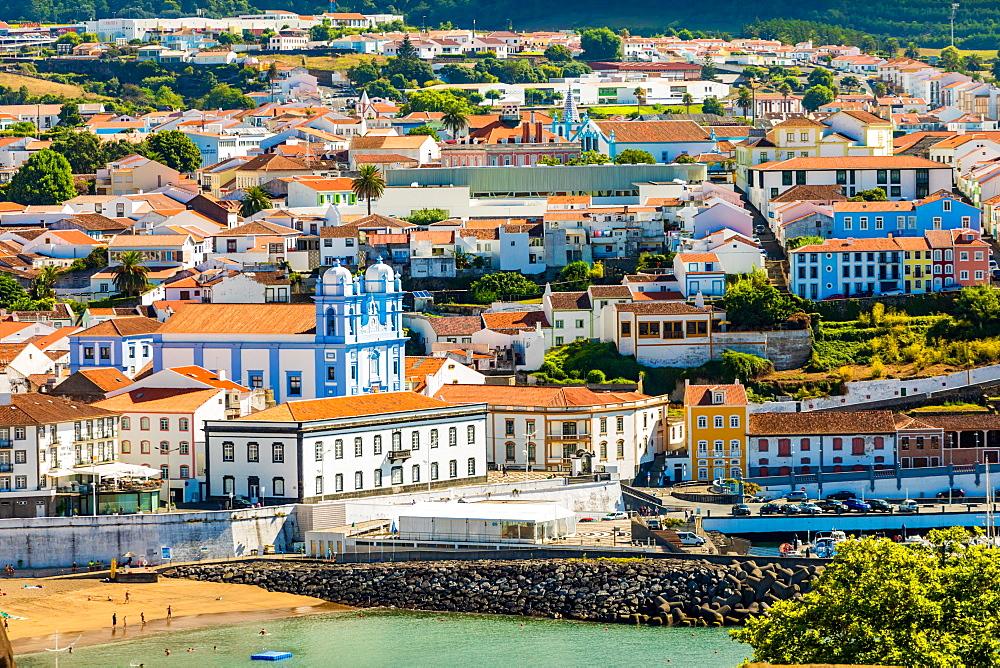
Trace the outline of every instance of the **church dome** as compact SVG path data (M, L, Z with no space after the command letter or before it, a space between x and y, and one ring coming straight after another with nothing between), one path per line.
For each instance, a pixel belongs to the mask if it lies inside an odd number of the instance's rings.
M394 283L396 276L394 270L388 265L384 264L380 256L376 263L370 266L365 273L365 281L370 284L373 283L375 288L388 288ZM370 286L368 291L373 291Z
M348 269L340 265L339 261L335 261L333 266L324 273L322 277L322 281L324 285L352 284L354 281L353 276Z

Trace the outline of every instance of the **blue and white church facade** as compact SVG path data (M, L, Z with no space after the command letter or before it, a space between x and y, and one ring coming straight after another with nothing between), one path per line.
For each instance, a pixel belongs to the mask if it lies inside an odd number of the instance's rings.
M227 378L248 387L272 389L276 403L292 400L350 396L403 390L404 350L405 339L402 327L402 294L399 277L381 258L359 277L339 265L327 270L316 284L315 304L189 304L172 316L153 337L153 371L193 364L225 374Z

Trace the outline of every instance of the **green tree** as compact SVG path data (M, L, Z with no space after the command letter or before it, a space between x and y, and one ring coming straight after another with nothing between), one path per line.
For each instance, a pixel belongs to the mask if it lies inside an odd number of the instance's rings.
M1000 291L988 285L964 287L954 303L955 316L977 328L981 328L995 325L1000 318Z
M824 243L825 237L811 236L792 237L786 241L785 246L786 251L790 251L808 245L820 245Z
M853 76L846 76L841 79L841 86L848 90L857 90L860 86L860 81L857 77Z
M714 82L717 81L717 69L711 56L706 56L703 60L701 66L701 79L705 81L710 81Z
M946 46L940 53L938 65L947 71L951 72L960 70L963 63L963 59L957 48L953 46Z
M183 96L179 95L166 85L162 85L155 91L155 101L157 105L178 109L184 106L184 100Z
M568 62L573 60L573 55L571 50L566 46L559 44L553 44L546 48L544 52L545 58L553 62Z
M21 121L11 124L6 131L10 136L18 136L23 137L36 135L38 130L34 123L27 121Z
M500 92L494 89L490 89L485 94L485 98L491 100L491 104L497 100L501 99L502 95Z
M419 126L409 129L406 134L409 136L418 135L424 135L431 136L436 141L441 141L437 132L433 127L426 125Z
M182 173L194 172L201 165L201 154L198 148L187 135L180 131L170 130L152 134L145 142L147 151L156 156L154 159Z
M559 274L559 285L557 289L563 291L582 291L587 289L591 283L590 277L591 273L591 267L587 262L581 261L575 261L569 263L563 267Z
M751 110L753 106L753 92L748 88L745 87L740 89L737 96L736 105L744 111L744 116L749 117L751 114Z
M381 98L399 101L403 99L402 93L390 84L388 80L384 79L379 79L368 84L364 87L371 98Z
M373 165L366 164L360 166L357 177L352 182L352 189L357 197L367 200L367 209L368 215L371 215L371 200L382 196L386 186L386 182L378 168Z
M497 272L485 276L472 283L469 290L469 295L476 303L485 304L500 300L516 300L535 295L540 292L539 286L518 272Z
M835 76L833 72L827 69L820 67L815 67L806 78L810 86L813 86L821 85L831 89L835 84Z
M464 105L455 104L448 108L445 112L441 122L444 128L450 132L456 139L464 129L468 127L468 116L465 110L466 109Z
M614 164L655 164L656 160L652 154L646 151L638 149L624 149L615 156Z
M331 27L330 19L324 18L321 24L311 26L309 30L310 36L310 41L319 42L329 42L334 38L335 32Z
M691 164L696 163L695 158L685 153L684 153L677 156L674 160L675 163L680 164Z
M839 543L836 556L800 601L781 601L772 605L767 615L749 619L746 626L731 633L735 639L753 646L753 661L781 664L862 664L948 668L1000 665L1000 618L996 613L996 602L1000 595L1000 551L993 547L969 544L969 532L963 528L930 531L927 537L934 548L901 544L887 539L867 538Z
M401 60L418 60L418 54L416 49L413 45L408 34L407 34L398 48L396 57Z
M971 72L980 72L983 68L983 62L981 56L975 53L967 55L964 59L964 70Z
M912 59L918 59L920 55L919 50L917 43L913 41L909 41L904 52L904 57Z
M887 87L883 82L879 81L872 86L874 96L877 98L883 98L887 93Z
M817 110L821 107L832 102L836 98L833 92L829 87L822 85L815 85L805 91L802 101L802 106L808 111L813 112Z
M588 61L616 61L622 59L622 39L607 27L582 31L580 38L580 43L583 50L583 58Z
M874 188L860 191L853 197L849 198L849 201L854 201L858 202L863 201L887 201L888 199L884 188Z
M249 217L261 211L268 209L272 207L272 201L269 193L259 186L251 186L245 190L244 197L241 202L239 210L239 214L245 218Z
M54 205L77 196L73 183L72 170L69 163L64 156L50 149L42 149L31 156L14 174L7 188L6 197L11 201L26 205Z
M887 39L885 44L886 48L886 52L889 58L895 58L899 51L900 43L898 39L894 37L891 37Z
M59 113L60 125L66 127L75 127L83 124L83 119L79 112L78 105L71 102L67 102L62 105Z
M749 330L772 327L783 323L798 310L791 297L780 292L768 281L766 273L758 269L748 274L743 275L727 286L724 299L727 318L734 326Z
M95 134L88 132L64 132L54 139L51 145L51 149L64 156L69 163L73 174L94 174L98 168L103 167L105 163L104 150L99 139Z
M594 151L584 151L577 157L566 164L575 165L606 164L612 161L610 159L607 155Z
M46 299L54 297L54 284L61 274L61 269L50 265L42 268L38 271L33 283L33 287L36 299Z
M360 62L355 66L348 69L347 75L351 82L357 86L367 84L377 80L381 77L381 72L373 60L365 60Z
M685 113L688 114L690 113L690 108L694 103L694 98L689 92L685 92L682 97L682 104L685 108Z
M714 97L707 97L702 104L702 113L707 114L712 114L724 117L725 113L724 107L718 99Z
M147 285L147 276L149 269L144 263L144 258L142 253L138 251L124 251L119 258L119 264L113 268L114 274L113 281L117 290L131 297L140 293Z
M423 208L412 212L411 215L402 219L414 224L423 226L446 220L450 217L448 211L438 208Z
M25 299L30 299L27 292L9 273L0 274L0 308L8 308L13 304Z
M768 71L763 68L756 66L750 65L743 68L741 73L744 78L752 81L757 80L762 80L766 79L768 75Z
M215 86L198 102L198 106L202 109L210 110L219 109L254 109L259 105L251 98L247 96L240 90L224 83L220 83Z

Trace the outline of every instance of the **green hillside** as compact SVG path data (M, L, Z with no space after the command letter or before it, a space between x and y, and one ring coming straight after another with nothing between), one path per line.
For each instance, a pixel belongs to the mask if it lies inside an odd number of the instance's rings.
M745 25L770 19L804 19L884 36L894 36L903 42L915 40L923 47L941 48L948 43L950 3L946 0L875 0L866 3L855 0L817 0L809 4L796 0L775 0L765 3L750 3L743 0L718 0L709 4L637 0L620 6L600 0L582 0L564 3L530 0L513 3L508 0L344 0L338 7L339 11L404 12L412 25L434 25L447 21L469 28L474 18L481 29L504 29L510 23L516 29L550 29L607 26L652 34L681 28L742 34ZM19 18L34 21L65 21L117 16L170 18L195 14L199 8L207 16L222 16L268 9L287 9L308 15L328 10L329 4L320 0L289 0L270 4L260 0L34 0L12 5ZM996 0L962 0L956 20L957 46L969 49L996 49L1000 40L1000 3Z

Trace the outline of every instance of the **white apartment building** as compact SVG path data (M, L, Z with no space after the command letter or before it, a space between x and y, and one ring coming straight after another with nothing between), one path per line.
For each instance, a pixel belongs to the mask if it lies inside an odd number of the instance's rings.
M389 392L357 396L288 402L240 419L205 422L207 446L205 499L222 500L241 497L252 503L312 503L333 499L418 491L486 481L486 404L457 405L411 392Z
M652 397L636 392L595 392L584 387L551 387L446 385L439 389L436 396L452 403L470 403L486 402L489 406L486 457L492 466L523 470L529 465L533 470L568 471L575 473L611 472L619 474L622 480L631 480L638 474L640 465L653 459L657 452L666 452L668 441L667 412L669 397Z

